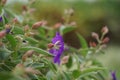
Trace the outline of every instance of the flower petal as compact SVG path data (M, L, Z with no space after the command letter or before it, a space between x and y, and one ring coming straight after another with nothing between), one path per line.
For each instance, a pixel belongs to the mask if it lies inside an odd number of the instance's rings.
M56 36L52 39L52 43L55 45L51 50L50 48L49 52L54 55L54 60L53 58L54 62L55 63L61 64L60 63L60 57L62 54L64 50L64 42L62 37L57 31ZM57 48L56 49L56 47L57 47Z

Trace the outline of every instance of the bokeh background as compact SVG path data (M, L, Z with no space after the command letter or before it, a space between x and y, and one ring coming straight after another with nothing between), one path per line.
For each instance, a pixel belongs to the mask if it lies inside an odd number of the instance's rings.
M120 1L118 0L36 0L36 2L31 6L30 7L34 9L35 7L35 11L31 14L31 18L35 19L37 21L42 20L46 20L48 21L48 25L52 26L56 23L58 22L62 22L62 18L64 17L64 10L72 8L74 11L74 13L70 18L69 22L73 22L72 21L76 22L77 27L76 30L73 31L65 35L64 36L65 42L72 46L77 48L81 46L79 44L78 46L76 35L75 37L75 32L79 32L80 33L87 39L88 42L88 44L91 39L91 32L96 32L100 34L101 31L100 31L103 26L108 26L108 27L110 31L108 35L106 35L110 37L110 41L108 44L106 49L105 50L106 54L102 54L97 57L99 61L101 61L104 66L109 67L107 68L111 71L116 71L117 75L117 76L120 80L120 58L120 34L119 36L120 30ZM6 7L9 6L10 11L13 11L18 15L22 14L22 6L28 4L28 1L30 0L8 0L6 6Z

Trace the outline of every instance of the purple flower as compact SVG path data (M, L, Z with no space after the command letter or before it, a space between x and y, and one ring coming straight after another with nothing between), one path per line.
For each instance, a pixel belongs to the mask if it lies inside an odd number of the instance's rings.
M53 58L54 62L55 63L61 64L60 63L60 58L64 50L64 42L62 37L57 31L56 35L52 40L52 44L54 45L49 51L50 53L54 55L54 60Z
M8 29L6 29L6 33L9 34L11 30L10 28Z
M116 78L116 74L114 70L112 73L111 71L112 80L118 80Z
M0 22L2 22L2 16L0 16Z

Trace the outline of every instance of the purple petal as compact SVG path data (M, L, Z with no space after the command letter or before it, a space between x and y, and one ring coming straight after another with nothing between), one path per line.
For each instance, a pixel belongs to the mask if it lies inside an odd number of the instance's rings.
M58 41L60 41L60 43L63 43L63 39L61 35L57 32L55 37L52 39L52 43L54 44Z
M58 52L58 50L54 49L50 49L49 52L55 56L56 56L56 55Z
M56 63L60 64L60 57L62 54L64 50L64 42L62 36L57 32L55 37L52 39L52 43L59 48L56 49L54 46L53 48L49 50L50 53L54 55L54 63Z
M115 71L113 72L111 72L112 80L118 80L116 79L116 75Z
M2 16L0 16L0 22L2 22Z
M8 34L11 30L12 29L6 29L6 33Z
M56 63L60 64L60 56L62 55L59 54L55 56L54 59L54 63Z

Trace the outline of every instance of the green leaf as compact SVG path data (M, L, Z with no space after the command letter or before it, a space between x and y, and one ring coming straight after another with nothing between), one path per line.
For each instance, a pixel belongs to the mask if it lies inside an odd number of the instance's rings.
M64 72L63 71L65 80L71 80L70 75L68 73Z
M101 70L105 70L105 68L103 67L94 67L86 69L80 73L82 74L95 71Z
M48 80L53 80L53 76L55 75L53 71L49 70L51 71L48 71L46 75L47 79Z
M38 44L40 42L35 39L30 37L28 37L24 39L28 41L32 44Z
M33 50L41 54L49 56L53 56L53 55L46 51L40 48L28 46L20 48L20 50L24 50L25 51L29 50Z
M2 21L4 25L8 23L8 21L6 17L4 16L5 12L4 8L3 10L2 8L2 14L1 12L2 20Z
M42 26L41 28L38 28L38 30L41 36L42 34L44 37L45 34L45 30Z
M14 34L24 34L24 33L23 29L17 26L15 26L14 29Z
M37 69L41 68L45 66L44 63L34 63L31 65L30 63L30 66Z
M76 61L77 65L77 69L81 68L80 67L80 57L79 59L78 55L75 54L73 55Z
M94 75L89 75L88 77L91 79L97 80L101 80L99 78ZM104 80L104 79L103 78L103 80Z
M11 79L12 80L13 76L10 72L0 72L0 80L10 80Z
M102 67L93 67L91 68L85 69L85 70L81 72L81 74L78 78L78 80L81 78L92 75L95 75L99 72L97 71L104 70L106 69Z
M96 72L87 72L89 73L82 74L76 79L79 80L80 80L85 77L91 75L96 74Z
M11 34L7 34L6 37L8 40L12 48L15 49L17 44L16 40L15 39Z
M4 60L8 58L8 57L11 53L11 51L10 51L6 48L5 47L1 47L0 50L0 60Z
M46 59L43 59L43 60L49 67L55 74L57 70L57 69L55 65L56 64L54 64L50 61Z
M62 26L60 29L61 33L64 34L69 32L75 30L75 27L71 26L66 26L68 27Z
M40 39L47 42L51 42L51 40L42 35L35 35L34 37L39 40Z
M73 61L71 56L70 55L68 62L67 64L66 62L66 67L69 68L73 67L72 66Z
M82 35L81 37L81 35L77 33L77 35L79 39L81 46L81 48L84 50L80 53L82 53L84 57L86 56L88 51L83 49L88 49L88 45L87 42L83 37Z
M7 18L3 15L2 17L3 19L3 23L5 24L9 23L8 22Z
M72 73L72 74L75 79L79 77L81 73L79 70L74 70Z
M4 8L4 11L12 17L15 17L15 15L10 9Z

